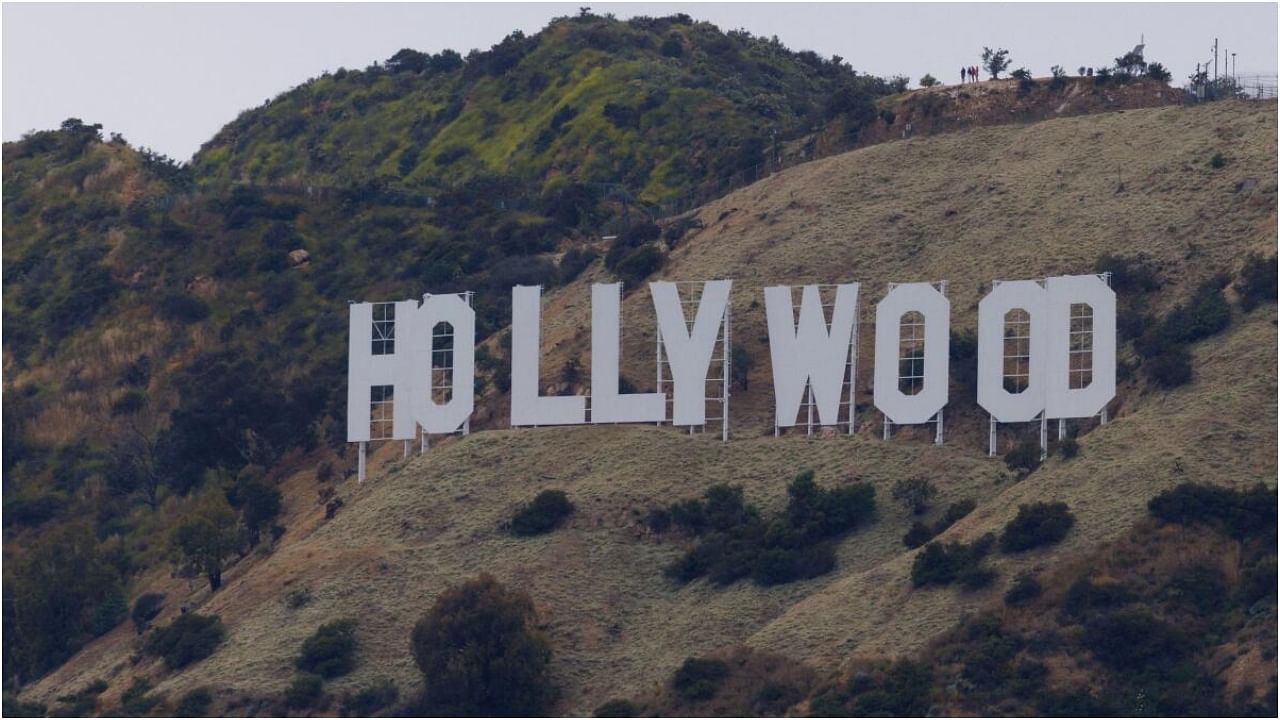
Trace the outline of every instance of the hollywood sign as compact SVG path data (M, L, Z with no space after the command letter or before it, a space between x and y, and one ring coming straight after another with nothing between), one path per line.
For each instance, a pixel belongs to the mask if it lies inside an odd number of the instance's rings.
M512 289L510 425L527 426L631 423L668 423L693 429L719 419L723 439L728 440L731 342L730 303L731 279L697 283L651 282L649 288L656 320L657 392L620 392L621 284L592 285L590 395L544 396L540 392L541 287L517 286ZM995 424L1040 421L1042 449L1048 420L1078 418L1102 416L1115 391L1116 334L1115 297L1104 275L1087 275L997 282L979 304L977 403L991 415L990 454L995 454ZM366 442L379 439L411 441L420 436L425 451L428 435L467 432L474 408L475 320L469 293L427 295L420 301L350 304L348 400L348 441L360 444L360 474L363 479ZM775 402L775 428L853 425L860 284L804 285L797 317L792 286L767 287L764 294ZM893 283L875 308L873 404L883 416L886 439L892 425L936 424L936 442L942 443L943 415L949 392L950 306L943 283ZM720 416L708 418L708 402L718 406ZM439 352L449 359L432 365ZM709 382L717 393L708 398Z

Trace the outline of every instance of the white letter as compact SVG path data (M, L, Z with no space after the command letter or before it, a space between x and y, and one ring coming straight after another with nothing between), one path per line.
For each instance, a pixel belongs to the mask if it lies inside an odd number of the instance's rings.
M512 351L511 422L512 426L585 424L585 398L580 396L542 397L539 392L540 322L541 286L517 286L512 288Z
M692 332L688 329L676 286L670 282L652 282L650 287L664 348L669 362L674 383L673 424L682 426L701 425L705 423L706 375L728 302L732 280L705 281Z
M1023 422L1035 419L1045 407L1046 385L1044 376L1047 345L1047 293L1037 281L1000 282L979 304L978 351L978 403L999 422ZM1006 374L1025 377L1024 390L1011 393L1004 385ZM1016 323L1006 329L1006 317L1015 309L1027 312L1029 324ZM1006 338L1006 330L1015 333ZM1006 342L1009 352L1006 358Z
M909 283L896 285L877 306L873 404L894 424L918 424L927 422L946 405L948 398L949 318L949 300L930 283ZM923 339L923 361L900 357L903 339L914 340L913 348ZM910 377L918 392L908 395L899 388L899 377ZM902 320L904 315L912 312L920 314L919 322L903 327Z
M592 284L591 393L591 423L644 422L656 422L665 420L666 408L666 396L662 393L619 394L620 316L620 284Z
M349 305L348 442L391 439L406 440L415 438L415 428L410 399L412 380L412 349L404 338L405 333L396 333L397 324L409 331L417 305L413 300L390 303L359 303ZM371 424L378 421L379 431L371 434ZM371 413L373 400L378 403L376 411ZM374 399L374 387L379 388Z
M790 286L777 286L765 288L766 309L775 394L775 412L778 426L795 426L807 382L812 386L820 424L833 426L837 421L847 364L851 357L851 344L856 316L859 283L838 285L829 332L818 286L810 285L803 288L799 323L797 329Z
M407 339L413 351L412 411L417 422L425 432L443 434L455 432L464 425L474 409L474 370L475 312L458 294L428 295L413 316L412 331ZM434 327L441 322L448 323L452 329L453 340L450 400L442 406L431 395L434 352Z
M1047 279L1049 341L1048 345L1046 418L1069 418L1090 417L1100 412L1115 395L1116 341L1116 301L1114 291L1097 275L1053 277ZM1076 318L1072 318L1072 306L1077 306ZM1073 348L1076 365L1072 363Z

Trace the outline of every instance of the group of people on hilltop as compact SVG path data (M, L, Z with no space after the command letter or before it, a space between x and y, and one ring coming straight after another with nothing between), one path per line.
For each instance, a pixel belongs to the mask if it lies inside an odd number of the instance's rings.
M980 69L978 66L968 66L961 69L961 80L962 84L968 82L978 82Z

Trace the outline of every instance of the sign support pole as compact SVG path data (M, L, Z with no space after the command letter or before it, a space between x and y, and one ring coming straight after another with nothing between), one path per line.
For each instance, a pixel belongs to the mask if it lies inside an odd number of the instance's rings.
M359 442L358 454L358 483L362 484L364 482L366 474L366 464L367 442L366 441Z

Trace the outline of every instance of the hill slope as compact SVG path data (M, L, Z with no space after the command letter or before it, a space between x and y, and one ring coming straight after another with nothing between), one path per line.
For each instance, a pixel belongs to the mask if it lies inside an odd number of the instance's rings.
M387 675L410 690L418 682L405 639L413 621L446 586L484 570L531 593L552 640L563 713L584 713L611 697L640 695L660 685L683 659L738 642L781 653L830 673L858 657L911 652L975 609L996 604L1017 570L1061 564L1105 546L1135 525L1149 497L1186 479L1235 485L1276 479L1276 312L1273 304L1235 317L1229 330L1193 346L1195 381L1172 391L1157 390L1135 373L1125 375L1108 426L1081 423L1080 457L1050 461L1021 482L984 452L985 420L966 393L953 388L946 445L936 447L908 428L882 443L876 413L866 409L870 308L888 281L949 279L954 329L973 328L976 303L988 281L1090 271L1099 255L1121 249L1150 256L1164 283L1147 303L1157 313L1187 299L1202 279L1237 270L1245 252L1274 248L1276 216L1275 105L1226 104L1142 110L964 132L872 147L794 168L714 202L696 213L701 224L672 249L664 276L680 280L733 277L735 332L757 361L747 390L734 390L733 442L647 426L482 431L407 461L397 460L399 447L382 447L368 484L340 483L346 506L328 523L314 501L315 476L305 465L286 482L288 535L274 553L250 555L227 571L226 587L210 598L201 585L151 574L145 584L225 619L230 640L210 658L174 675L151 662L128 663L133 630L117 627L25 693L44 700L100 677L110 680L109 701L135 676L150 675L170 697L200 685L214 686L220 703L248 697L264 702L287 686L298 646L322 621L359 616L361 657L356 673L330 685L340 691ZM802 468L812 468L825 486L861 477L876 484L881 517L840 544L836 571L812 580L765 589L742 582L720 589L700 581L676 588L661 576L682 546L643 529L642 512L724 481L743 485L748 498L770 512L785 502L785 483ZM859 431L855 436L771 438L771 398L760 288L773 283L835 282L864 281ZM992 560L1001 580L985 591L911 589L908 574L914 555L898 542L913 518L887 498L893 481L916 472L933 478L945 502L972 497L979 507L943 537L967 540L1000 528L1026 501L1064 500L1077 515L1077 527L1054 549ZM588 282L603 272L595 267L545 299L544 374L587 352ZM568 527L538 539L514 539L500 527L514 508L544 488L563 488L579 508ZM625 299L627 372L637 379L652 376L652 323L647 292L637 291ZM492 391L485 403L489 426L503 425L502 398ZM292 611L283 596L299 587L311 590L312 602Z

